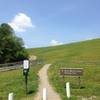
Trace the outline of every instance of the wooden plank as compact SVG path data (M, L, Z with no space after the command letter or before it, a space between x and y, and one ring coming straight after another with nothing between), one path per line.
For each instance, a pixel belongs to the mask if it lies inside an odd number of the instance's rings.
M60 75L67 76L82 76L83 74L83 68L63 68L61 69L60 70Z

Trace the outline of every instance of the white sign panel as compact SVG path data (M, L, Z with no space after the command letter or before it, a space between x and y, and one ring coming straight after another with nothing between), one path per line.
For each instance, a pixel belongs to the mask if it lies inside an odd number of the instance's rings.
M24 59L23 64L24 69L28 69L29 67L29 60L25 60Z

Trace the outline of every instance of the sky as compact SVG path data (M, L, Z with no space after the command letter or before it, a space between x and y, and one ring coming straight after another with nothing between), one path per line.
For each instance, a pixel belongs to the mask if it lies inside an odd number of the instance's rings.
M22 38L25 44L25 47L30 48L42 47L49 46L53 46L57 45L66 44L79 41L89 40L97 38L100 38L100 0L0 0L0 24L5 23L7 23L14 29L15 33L17 36Z

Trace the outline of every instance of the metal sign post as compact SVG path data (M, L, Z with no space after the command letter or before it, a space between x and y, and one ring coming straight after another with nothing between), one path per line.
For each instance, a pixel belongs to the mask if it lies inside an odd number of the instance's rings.
M28 88L27 90L28 77L29 67L29 60L24 60L23 63L23 74L25 77L25 85L26 95L28 91L27 92Z

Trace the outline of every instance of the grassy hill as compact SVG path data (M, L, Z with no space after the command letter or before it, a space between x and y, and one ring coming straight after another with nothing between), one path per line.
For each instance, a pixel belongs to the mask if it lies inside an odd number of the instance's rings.
M33 64L30 70L29 75L28 88L29 94L27 95L25 95L25 89L24 91L25 86L23 72L22 74L23 70L21 69L20 69L13 71L4 72L0 72L0 100L6 100L7 98L8 93L13 92L14 92L14 99L17 100L33 100L33 97L37 90L38 84L38 78L37 74L41 67L46 63L51 63L52 65L49 70L48 73L50 82L56 91L61 95L62 99L62 100L66 100L65 84L66 82L70 82L71 84L71 92L72 96L71 100L81 100L81 98L82 96L87 98L93 96L93 100L100 100L100 39L96 39L92 40L81 42L74 43L65 45L52 47L48 47L32 49L28 49L29 54L32 55L36 55L39 60L40 60L41 64ZM60 76L59 71L60 68L74 68L83 68L84 70L84 74L81 78L81 89L79 89L78 84L78 78L76 77L66 77L63 82L63 78Z
M47 63L52 63L52 65L49 70L48 75L49 75L49 79L55 90L61 95L62 99L62 100L66 100L65 86L64 85L63 80L59 73L59 69L62 68L83 68L84 70L84 74L81 78L81 89L78 88L78 81L77 77L66 77L64 81L66 84L66 82L70 82L71 84L71 92L73 96L72 95L72 100L80 100L81 96L85 97L89 97L94 96L94 99L92 100L100 100L100 65L100 39L93 39L95 40L91 40L80 42L74 43L66 45L51 47L42 48L32 49L29 50L30 54L36 54L39 58L44 60L46 64Z

